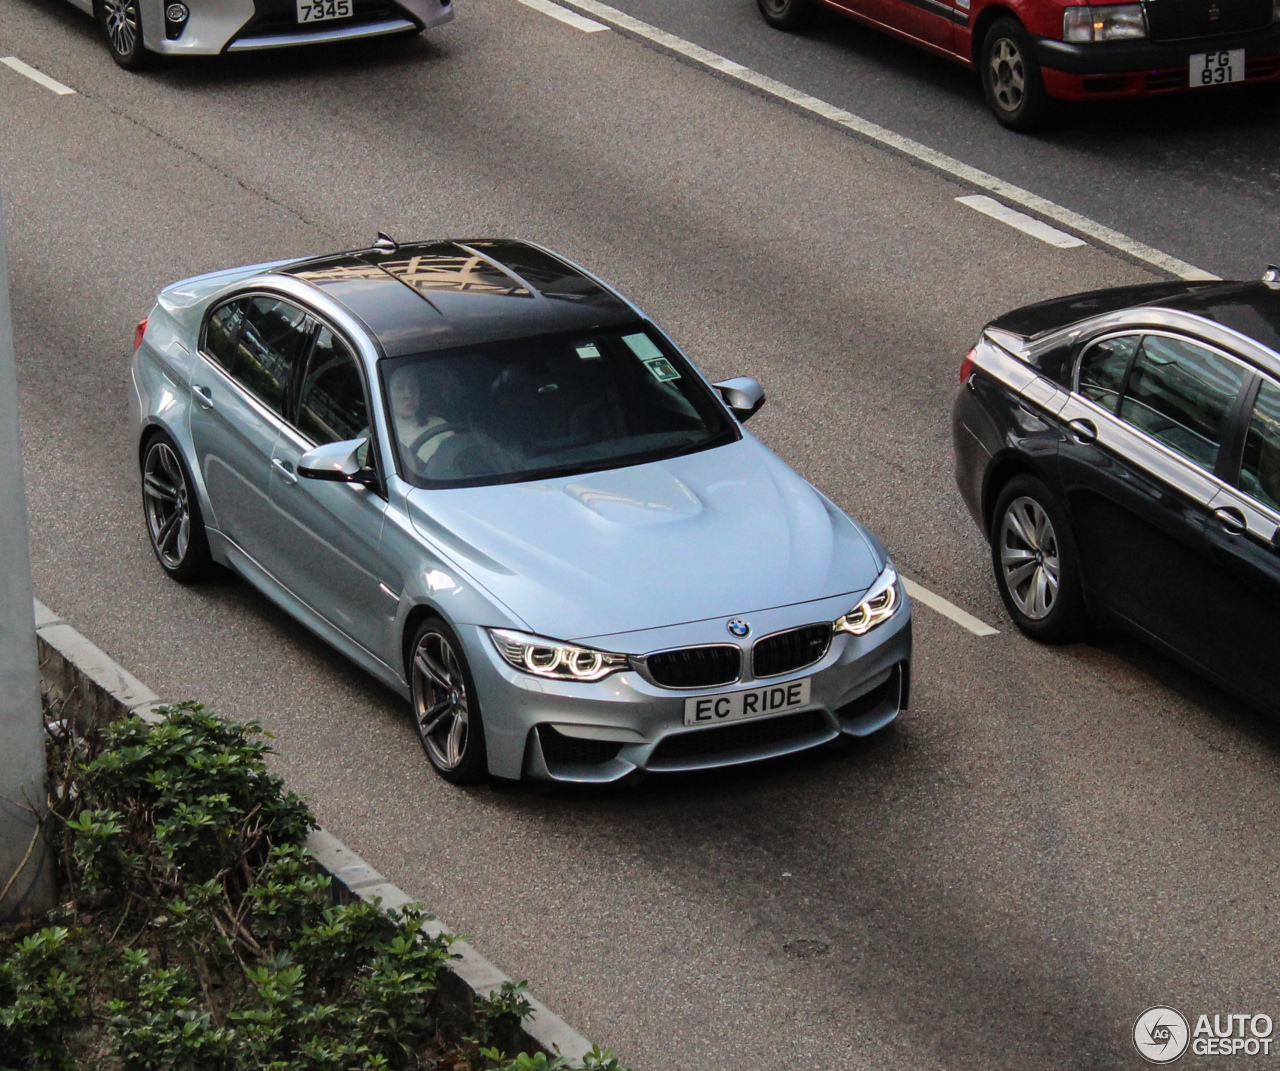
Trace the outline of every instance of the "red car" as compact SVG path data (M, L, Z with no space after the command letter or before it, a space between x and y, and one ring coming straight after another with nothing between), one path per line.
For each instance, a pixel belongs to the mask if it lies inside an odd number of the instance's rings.
M782 30L800 29L824 6L980 71L988 103L999 122L1012 129L1029 130L1043 121L1050 99L1099 100L1173 92L1235 82L1253 83L1280 80L1280 0L1161 0L1081 6L1057 0L756 0L767 22Z

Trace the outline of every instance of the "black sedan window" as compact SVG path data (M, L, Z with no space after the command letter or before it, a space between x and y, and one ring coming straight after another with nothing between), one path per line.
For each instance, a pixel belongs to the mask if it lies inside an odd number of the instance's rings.
M1118 415L1188 459L1212 472L1226 418L1249 374L1243 366L1204 347L1183 340L1159 335L1146 335L1135 361Z
M1141 335L1126 335L1103 340L1090 348L1082 357L1078 377L1078 391L1111 413L1115 413L1117 404L1131 359L1140 339Z
M1269 380L1264 380L1258 395L1246 437L1241 477L1241 488L1259 501L1280 513L1280 389Z
M381 369L403 476L420 487L458 487L523 481L642 463L695 451L737 440L737 427L700 377L674 350L638 323L630 328L518 339L381 362Z

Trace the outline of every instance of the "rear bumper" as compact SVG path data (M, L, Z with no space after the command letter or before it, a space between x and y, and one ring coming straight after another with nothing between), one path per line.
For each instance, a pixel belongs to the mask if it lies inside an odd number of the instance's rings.
M1239 34L1165 42L1140 41L1073 44L1047 38L1035 38L1036 55L1041 66L1046 90L1053 97L1072 100L1108 99L1178 92L1190 89L1189 57L1194 54L1242 49L1246 52L1245 81L1235 85L1280 81L1280 27L1274 26L1262 30Z

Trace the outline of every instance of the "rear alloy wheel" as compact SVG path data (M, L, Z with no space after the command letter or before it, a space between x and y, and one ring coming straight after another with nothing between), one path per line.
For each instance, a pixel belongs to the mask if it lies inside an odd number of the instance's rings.
M993 565L1003 602L1020 630L1043 643L1067 643L1080 639L1087 628L1088 620L1081 592L1078 559L1072 534L1057 500L1041 481L1031 476L1019 476L1009 482L1000 494L993 517L992 530Z
M144 45L139 0L97 0L98 15L111 55L117 64L127 70L139 70L148 66L151 58Z
M983 40L980 61L980 71L987 102L998 121L1008 128L1028 133L1042 125L1048 113L1049 104L1038 63L1033 54L1032 41L1019 22L1010 18L1001 18L991 25Z
M487 766L483 727L472 681L457 635L442 621L434 619L424 623L415 636L410 667L413 710L420 743L436 771L447 780L461 784L478 782L486 776Z
M814 0L756 0L765 20L773 27L787 31L803 29L812 24L816 11Z
M142 487L144 514L153 551L168 575L179 582L188 583L206 578L213 567L198 501L176 447L167 436L156 434L147 445L142 461Z

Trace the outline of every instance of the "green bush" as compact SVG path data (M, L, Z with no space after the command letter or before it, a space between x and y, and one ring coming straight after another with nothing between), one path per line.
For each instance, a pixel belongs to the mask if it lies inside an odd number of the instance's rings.
M560 1058L504 1056L497 1046L518 1046L521 1022L532 1010L523 983L509 983L476 1003L469 1020L457 1027L458 1009L443 1009L439 981L452 938L424 936L425 914L415 906L390 915L376 902L334 903L330 878L317 873L301 842L316 823L308 808L264 765L269 748L256 724L237 724L189 703L166 709L158 725L131 718L79 741L66 734L52 740L50 805L65 888L62 924L0 938L0 1071L401 1071L449 1060L457 1066L515 1071L550 1071L568 1066ZM622 1071L608 1053L595 1052L582 1066L593 1071Z

